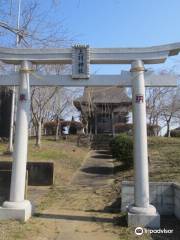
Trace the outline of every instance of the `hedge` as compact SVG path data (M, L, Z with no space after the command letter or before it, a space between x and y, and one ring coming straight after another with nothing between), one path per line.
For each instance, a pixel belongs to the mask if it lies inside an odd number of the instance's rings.
M178 137L179 139L180 135L180 130L178 129L179 130L174 129L176 130L171 130L170 135L172 137Z
M132 137L127 135L128 134L121 134L112 139L110 143L110 147L112 154L113 157L120 161L125 165L129 167L132 167L133 165L133 141Z

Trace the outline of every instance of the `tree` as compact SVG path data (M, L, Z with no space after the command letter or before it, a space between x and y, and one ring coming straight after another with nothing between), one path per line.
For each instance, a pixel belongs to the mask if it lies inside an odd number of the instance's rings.
M175 88L172 88L162 87L160 88L149 88L146 90L147 96L147 101L146 99L147 107L147 114L148 122L150 126L160 126L161 124L161 128L167 127L166 128L166 134L165 134L168 138L170 135L170 129L171 125L175 120L177 118L178 114L180 111L180 91L179 87ZM157 128L157 132L161 129Z
M168 137L170 137L170 128L172 123L175 122L176 119L180 111L180 89L179 87L177 88L169 88L167 94L163 96L162 101L162 111L161 118L162 120L165 124L166 128L166 132L165 136Z
M1 0L0 12L1 16L0 18L1 46L5 46L7 47L11 46L15 46L14 36L18 35L19 47L37 47L60 46L64 46L68 43L72 42L68 36L67 32L66 32L62 23L62 20L58 20L52 16L60 11L59 4L54 4L54 1L50 1L50 0L46 2L46 10L44 7L42 1L38 0L25 0L9 1ZM17 26L17 17L19 5L19 1L21 1L20 17L19 26Z
M168 91L168 89L167 88L157 87L156 88L150 87L151 88L146 88L146 97L147 115L148 122L149 126L153 127L154 126L160 126L162 110L162 106L163 100L162 102L163 97ZM158 135L160 130L160 128L156 128L156 135Z
M69 114L71 110L72 100L73 93L70 89L66 88L59 88L56 93L53 99L53 105L52 103L53 109L52 107L53 117L56 121L56 129L55 140L57 141L59 138L59 134L61 134L61 119L63 119Z
M32 89L31 98L31 104L32 118L32 122L35 129L36 135L36 144L39 148L41 145L41 135L42 128L44 121L49 119L49 117L53 117L49 114L53 114L51 112L52 106L51 101L53 97L56 93L57 92L57 88L53 87L54 88L34 88Z
M58 6L59 6L58 1L50 1L46 2L46 6L48 6L46 10L43 7L43 2L38 0L26 0L28 1L19 0L19 5L17 1L5 1L1 1L0 11L1 15L0 20L0 32L1 46L9 47L10 46L15 46L14 36L17 36L17 42L19 47L39 47L43 48L50 47L63 47L68 45L72 43L72 40L68 36L62 24L62 21L57 19L53 17L56 13L56 11L59 11ZM38 133L37 140L36 144L40 145L40 138L41 134L40 131L43 117L42 116L43 109L47 106L51 96L52 97L56 91L55 89L53 93L49 90L45 90L41 88L33 88L32 93L32 98L31 109L33 109L33 123L38 125L34 127L37 129L36 133ZM42 71L49 71L53 72L54 70L59 71L65 67L55 66L43 66L39 65L35 68ZM17 20L17 9L19 14L18 19L18 24L16 24ZM43 93L48 99L43 98ZM6 71L8 66L4 65ZM38 105L35 108L35 102ZM41 98L38 100L37 95ZM2 64L1 65L1 69L3 69ZM33 96L35 98L33 101Z

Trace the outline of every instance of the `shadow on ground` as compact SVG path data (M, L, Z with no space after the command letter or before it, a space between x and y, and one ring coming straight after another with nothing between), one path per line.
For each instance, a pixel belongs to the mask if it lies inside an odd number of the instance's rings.
M112 218L91 216L84 216L70 215L66 215L62 214L64 215L56 214L49 214L37 213L36 212L35 217L40 218L50 219L57 220L63 220L76 221L93 222L109 223L113 223L114 221L114 219Z
M111 223L118 226L125 227L127 226L126 215L123 214L122 216L112 217L106 217L88 216L83 216L73 215L55 214L36 213L35 216L37 218L47 219L58 220L75 221L92 222L107 223Z
M129 165L125 164L123 164L118 161L117 164L113 164L115 165L111 167L109 166L100 166L86 167L85 167L80 170L86 173L93 174L97 174L110 175L115 174L122 171L125 171L131 168ZM116 160L112 158L112 156L109 150L96 150L95 152L96 154L91 156L92 161L95 160L95 161L99 160L100 161L106 159L113 160L110 162L116 162Z
M96 174L100 175L98 174L107 175L112 175L113 173L113 167L104 167L98 166L96 167L92 167L82 168L81 171L91 174Z
M121 205L121 197L119 197L115 199L111 204L106 206L102 209L94 210L95 209L85 210L88 212L92 212L107 213L120 213Z
M112 159L112 155L106 154L100 154L98 155L93 155L92 158L103 159Z
M99 154L107 155L111 155L110 151L108 150L96 150L96 153Z

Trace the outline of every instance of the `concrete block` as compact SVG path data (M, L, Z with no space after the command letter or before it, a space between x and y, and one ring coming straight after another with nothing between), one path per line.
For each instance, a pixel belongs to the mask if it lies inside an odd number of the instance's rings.
M35 186L46 186L53 185L54 181L54 163L52 162L29 162L27 163L28 177L28 185Z
M180 189L175 189L174 192L175 197L179 199L180 201Z
M136 214L128 212L128 226L137 227L142 226L144 227L153 229L160 228L160 217L159 213L151 214L152 215L146 214Z
M134 186L123 186L122 189L122 194L126 195L126 194L130 195L128 194L132 194L133 196L134 192Z
M178 184L174 184L174 214L179 220L180 218L180 185Z
M174 189L179 189L180 191L180 183L173 183Z
M150 203L155 206L160 214L165 215L170 215L174 214L174 184L170 182L150 182ZM134 192L134 183L131 181L127 182L127 181L122 183L122 187L121 204L121 211L126 211L126 206L133 203L134 201L134 194L131 193ZM180 186L178 185L179 187L176 186L177 191L177 197L180 197L179 192L180 194Z
M173 196L165 195L163 196L162 194L162 198L161 203L162 205L166 205L167 203L167 205L175 203L174 202L174 196L172 195Z
M174 213L177 218L180 219L180 200L176 197L175 196L174 203Z
M164 205L164 206L156 204L156 206L155 204L156 208L160 215L173 215L174 211L174 205L173 204L171 205Z
M180 206L176 206L175 204L174 210L174 214L179 220L180 218Z
M54 163L52 162L29 162L27 163L28 179L28 185L33 186L46 186L53 185L54 181ZM8 179L10 179L8 175L3 174L5 170L6 171L10 171L10 175L11 174L12 164L12 162L2 161L0 163L0 184L1 182L11 185L9 184L10 180ZM1 184L2 187L5 184Z
M1 170L0 168L0 205L5 201L9 199L10 194L10 190L11 176L11 171L7 170Z
M0 220L5 220L14 219L19 220L25 222L31 217L32 213L32 207L31 203L27 200L26 200L21 203L22 202L4 202L3 207L0 207Z

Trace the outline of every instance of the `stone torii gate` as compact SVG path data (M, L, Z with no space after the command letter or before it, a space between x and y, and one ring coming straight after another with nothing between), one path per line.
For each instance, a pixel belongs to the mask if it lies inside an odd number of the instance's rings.
M28 220L32 213L32 207L30 201L24 199L27 157L28 135L28 119L30 112L30 86L113 86L132 87L133 93L132 99L133 105L134 144L135 191L134 205L128 207L128 225L133 226L137 226L144 225L152 227L160 227L160 217L154 206L150 205L149 200L148 154L147 145L146 113L145 92L145 86L172 86L176 87L176 77L173 75L157 75L151 72L145 72L144 64L156 64L165 62L168 56L172 56L177 55L180 51L180 43L173 44L143 48L90 48L87 46L77 45L71 48L55 49L18 49L0 48L0 60L8 64L15 64L20 65L19 73L0 76L0 85L9 86L15 85L19 87L19 94L15 138L15 146L13 156L12 174L11 179L10 197L9 201L4 202L0 210L0 219L13 219ZM32 73L32 64L72 64L72 75L63 75L39 76L37 79ZM131 68L130 72L122 71L121 75L90 75L89 68L90 64L131 64Z

